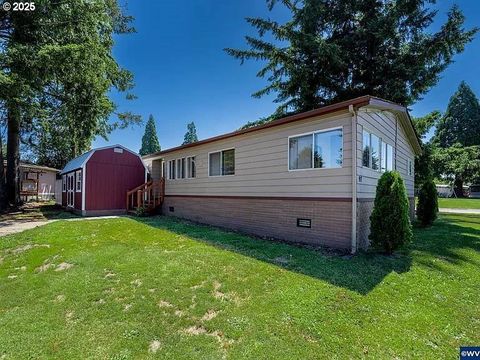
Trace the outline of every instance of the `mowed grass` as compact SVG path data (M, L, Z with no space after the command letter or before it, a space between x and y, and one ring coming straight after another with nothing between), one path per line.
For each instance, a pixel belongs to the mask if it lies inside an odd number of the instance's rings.
M457 358L460 345L480 345L480 217L450 215L441 217L432 229L415 229L415 240L410 250L390 257L368 253L350 257L251 238L217 229L163 217L140 220L128 218L69 222L63 221L0 239L0 359L71 359L75 358L120 359L156 358L167 359L197 358L201 359L240 358L250 359L383 358L421 358L430 359Z
M438 200L440 209L441 208L453 208L474 209L480 209L480 199L468 198L439 198Z

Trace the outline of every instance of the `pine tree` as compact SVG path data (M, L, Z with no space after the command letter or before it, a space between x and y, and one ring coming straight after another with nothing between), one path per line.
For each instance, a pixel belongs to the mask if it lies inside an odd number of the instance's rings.
M463 146L467 146L480 145L480 104L478 99L470 87L463 81L462 81L458 89L450 99L446 112L436 128L435 141L440 147L444 148L449 147L457 143Z
M139 152L139 154L143 156L149 154L161 151L161 148L158 139L156 131L155 121L152 115L150 113L149 119L147 123L145 128L145 132L142 138L142 146Z
M198 141L198 139L196 131L196 127L193 121L192 123L187 124L187 131L184 137L184 140L183 145L184 145L196 142Z
M278 117L290 112L306 111L331 103L367 94L381 97L405 105L411 104L438 82L440 74L452 61L454 55L463 51L466 44L471 41L478 29L464 30L464 16L457 6L451 7L446 21L436 33L426 31L434 21L436 11L428 8L423 0L400 1L388 0L383 1L367 0L280 0L291 13L291 19L283 24L269 19L247 18L247 22L258 31L259 37L245 36L249 49L245 50L228 48L224 51L243 62L250 59L266 61L265 66L257 73L258 77L267 78L268 85L252 95L258 98L273 93L277 95L275 102L280 104L274 115ZM277 1L267 0L270 10ZM274 40L270 42L263 36L268 33Z

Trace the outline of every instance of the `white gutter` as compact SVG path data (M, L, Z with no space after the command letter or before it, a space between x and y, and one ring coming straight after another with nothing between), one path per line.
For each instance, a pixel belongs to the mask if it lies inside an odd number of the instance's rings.
M357 130L357 113L353 105L349 105L349 111L352 115L352 218L351 241L351 253L355 254L357 250Z

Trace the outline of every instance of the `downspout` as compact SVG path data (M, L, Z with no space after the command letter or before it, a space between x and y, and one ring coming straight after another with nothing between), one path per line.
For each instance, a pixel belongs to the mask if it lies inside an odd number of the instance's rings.
M353 105L349 105L349 111L352 116L352 217L351 240L351 253L355 254L357 250L357 130L357 112Z

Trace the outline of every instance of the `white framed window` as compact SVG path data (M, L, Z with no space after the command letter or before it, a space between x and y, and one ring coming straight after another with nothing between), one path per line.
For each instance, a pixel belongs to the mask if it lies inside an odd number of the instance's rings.
M235 174L235 149L226 149L220 151L209 153L209 162L208 166L209 170L209 176L227 176Z
M185 168L186 160L185 158L181 158L176 160L176 179L181 179L185 178Z
M195 156L191 156L186 158L187 166L187 178L195 178L196 176L196 158Z
M409 176L413 176L414 171L413 170L413 161L410 159L408 159L407 162L407 168L408 174Z
M382 172L389 171L393 170L393 148L390 144L383 142L382 141L381 164L381 170Z
M169 160L168 163L168 179L170 180L174 180L176 177L176 161L174 160Z
M76 192L81 192L82 190L82 170L76 172Z
M343 164L343 128L333 128L289 137L288 161L289 171L296 170L302 170L318 168L340 168Z
M374 134L364 129L362 139L363 137L362 160L362 166L370 168L373 170L382 172L387 171L393 170L393 148L390 144L383 142L381 138Z
M67 177L68 176L64 175L62 177L62 192L66 192L67 186Z

